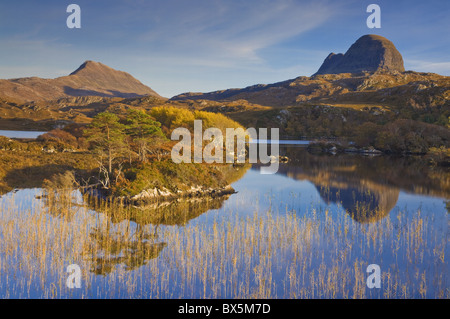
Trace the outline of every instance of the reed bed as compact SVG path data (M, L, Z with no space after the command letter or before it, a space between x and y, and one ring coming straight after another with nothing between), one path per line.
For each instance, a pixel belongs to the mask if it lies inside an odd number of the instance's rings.
M418 211L410 212L400 210L375 223L361 224L356 222L343 210L310 210L303 212L287 211L283 214L255 209L254 214L244 215L224 209L209 213L182 227L134 223L126 218L127 208L107 203L99 214L87 206L77 191L60 190L67 193L31 200L30 207L22 207L13 195L2 199L0 209L0 298L332 298L449 298L448 273L448 216L440 214L430 220L431 215ZM71 264L78 264L82 270L81 289L66 288L66 267ZM381 289L366 287L366 266L374 263L380 265L382 274ZM113 222L111 216L118 213L126 215L120 222Z

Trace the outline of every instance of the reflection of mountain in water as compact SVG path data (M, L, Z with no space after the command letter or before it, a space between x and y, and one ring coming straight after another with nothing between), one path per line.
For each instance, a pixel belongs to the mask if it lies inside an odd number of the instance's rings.
M393 188L385 187L384 191L375 190L373 189L352 187L339 189L334 187L325 188L325 187L317 187L322 199L328 204L331 202L337 203L341 203L344 208L350 215L353 219L361 223L371 222L379 220L388 215L391 210L395 207L399 194L399 190Z
M287 148L281 150L283 155L287 155L290 159L289 164L280 164L278 174L282 174L297 180L308 180L315 185L322 199L327 203L340 203L356 221L364 223L379 220L388 215L395 206L398 199L400 189L417 194L445 197L449 197L450 193L449 183L450 179L449 172L435 167L429 167L419 160L411 157L391 157L387 156L369 157L354 155L312 155L303 148Z

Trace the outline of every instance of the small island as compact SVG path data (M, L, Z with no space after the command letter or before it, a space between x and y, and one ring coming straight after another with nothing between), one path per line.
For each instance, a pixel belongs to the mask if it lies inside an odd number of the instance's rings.
M40 136L35 140L19 140L0 137L0 148L3 152L1 159L3 163L0 173L4 176L1 186L4 192L19 186L64 188L76 185L86 193L129 204L141 204L180 198L209 196L216 197L235 192L230 184L244 174L249 165L227 164L185 163L175 164L171 158L171 152L174 142L169 139L171 131L177 127L191 128L194 119L202 119L206 124L205 129L209 127L241 127L239 124L220 114L169 107L155 107L150 112L132 108L120 113L104 112L98 113L89 124L76 124L68 125L61 129L54 129Z

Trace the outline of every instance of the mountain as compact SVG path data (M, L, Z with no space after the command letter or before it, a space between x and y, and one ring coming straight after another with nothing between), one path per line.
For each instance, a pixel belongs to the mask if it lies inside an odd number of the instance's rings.
M268 107L276 107L301 106L307 104L335 106L343 106L350 105L356 108L365 108L368 104L392 108L412 108L419 109L448 107L450 103L450 77L431 73L423 73L411 71L405 71L402 56L390 41L380 36L374 35L365 35L358 39L345 54L337 54L331 53L325 60L317 73L310 77L304 76L276 83L255 85L240 89L232 89L203 93L184 93L171 98L172 101L193 100L203 100L227 102L244 100L250 103L257 104Z
M375 136L372 131L362 132L356 130L366 122L392 129L387 125L399 120L408 120L397 124L405 128L402 132L408 133L407 126L418 121L437 126L433 130L429 127L422 127L425 132L436 132L450 141L441 131L447 127L450 114L450 77L431 73L404 71L401 56L390 41L379 36L367 35L357 40L345 54L330 54L321 68L335 72L338 67L352 72L333 74L316 74L312 76L303 76L272 84L260 84L238 89L230 89L205 93L186 93L167 99L162 97L127 73L114 70L100 63L87 61L69 75L55 79L24 78L0 81L0 126L4 129L32 129L45 130L71 123L88 123L99 112L108 111L123 114L130 108L150 109L155 106L163 105L222 113L248 127L279 127L281 135L288 136L336 137ZM351 59L360 62L359 66L352 69L348 64ZM415 150L439 144L427 142ZM376 71L359 71L377 65ZM414 149L401 146L396 149Z
M329 54L316 74L358 73L366 71L373 72L382 70L389 71L395 71L404 72L405 70L403 62L403 58L392 42L385 38L378 35L364 35L357 40L349 49L345 54L339 53L340 54L331 53Z
M389 72L367 72L359 74L344 73L338 74L320 74L310 77L302 76L291 80L265 85L256 85L241 89L233 89L204 93L185 93L171 98L172 101L205 100L227 102L244 100L250 103L257 104L268 107L276 107L301 106L306 104L336 106L343 105L359 105L363 107L367 104L384 106L394 108L410 108L421 109L441 107L450 107L450 77L431 73L422 73L411 71L401 72Z
M129 98L149 95L151 96L160 97L157 93L147 86L143 84L128 73L113 69L101 63L93 61L86 61L76 70L69 75L52 79L45 79L37 77L32 77L4 80L0 80L0 98L6 100L18 103L54 100L62 98L85 96L118 97Z

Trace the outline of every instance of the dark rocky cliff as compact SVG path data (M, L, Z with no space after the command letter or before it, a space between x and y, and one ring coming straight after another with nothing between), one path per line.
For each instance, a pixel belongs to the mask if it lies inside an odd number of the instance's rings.
M405 72L403 58L392 42L385 38L377 35L364 35L357 40L349 49L345 54L337 54L331 53L325 60L319 69L316 74L359 73L365 71L373 72L382 70L387 71L394 71Z

